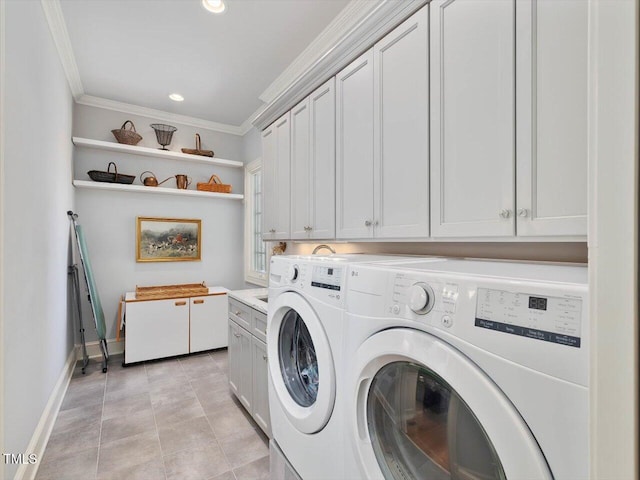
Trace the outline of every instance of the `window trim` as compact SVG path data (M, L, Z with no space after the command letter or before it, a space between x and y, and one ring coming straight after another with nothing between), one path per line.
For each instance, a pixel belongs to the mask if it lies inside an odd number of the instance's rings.
M245 176L244 177L244 240L244 278L245 282L261 286L266 287L268 283L268 279L267 270L263 273L251 269L253 252L253 238L256 232L252 229L253 223L253 211L254 201L252 180L254 174L262 169L262 161L260 157L245 166L244 169ZM266 249L265 267L268 271L269 254L268 249ZM261 231L256 233L261 234Z

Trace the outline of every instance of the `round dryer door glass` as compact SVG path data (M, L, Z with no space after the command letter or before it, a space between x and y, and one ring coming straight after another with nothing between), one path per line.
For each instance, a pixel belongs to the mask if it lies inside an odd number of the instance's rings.
M484 430L466 404L444 380L423 366L405 362L394 362L383 367L375 376L370 389L367 402L367 421L374 451L385 478L401 480L414 479L456 479L475 480L506 479L503 468L492 444Z
M300 315L295 310L291 309L284 315L280 328L278 344L280 367L286 389L297 404L303 407L308 407L314 404L318 395L319 372L315 348L308 329Z

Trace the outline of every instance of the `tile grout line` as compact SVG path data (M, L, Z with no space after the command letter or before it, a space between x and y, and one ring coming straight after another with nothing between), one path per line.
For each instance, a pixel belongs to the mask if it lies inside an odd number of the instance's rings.
M153 416L156 433L160 450L162 463L165 480L168 480L167 469L165 461L165 456L163 452L162 443L159 436L159 430L156 418L155 409L153 403L151 399L151 394L149 400L151 407L151 411ZM149 376L146 361L144 365L145 370L145 374L149 385L149 394L150 392L151 385L149 381Z

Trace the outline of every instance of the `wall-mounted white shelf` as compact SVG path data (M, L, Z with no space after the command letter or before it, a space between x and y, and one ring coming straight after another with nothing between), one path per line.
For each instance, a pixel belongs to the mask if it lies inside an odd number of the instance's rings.
M118 191L149 194L160 194L185 196L202 197L233 200L242 200L245 196L241 194L229 194L203 191L161 187L150 187L139 185L133 185L113 183L78 180L73 180L73 185L78 188Z
M194 162L227 167L242 168L244 164L238 161L218 158L187 154L179 152L163 150L145 147L141 147L111 142L89 139L78 137L72 137L72 141L76 146L137 155L153 157Z

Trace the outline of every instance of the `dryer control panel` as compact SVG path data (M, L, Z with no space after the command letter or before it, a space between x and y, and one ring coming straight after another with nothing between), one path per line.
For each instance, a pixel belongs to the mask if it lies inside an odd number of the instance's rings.
M475 321L475 326L530 338L579 348L581 344L582 302L581 298L566 298L550 296L533 295L525 293L486 288L478 288Z

